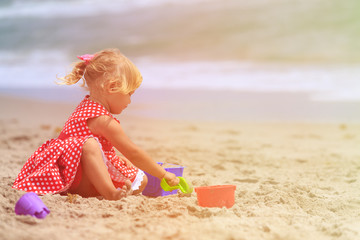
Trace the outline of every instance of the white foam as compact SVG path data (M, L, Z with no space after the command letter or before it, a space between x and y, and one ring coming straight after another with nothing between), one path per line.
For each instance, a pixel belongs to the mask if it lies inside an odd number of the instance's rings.
M44 18L57 18L80 17L102 15L112 13L119 13L141 7L154 6L168 3L185 4L193 3L195 1L185 0L181 1L171 0L158 0L154 1L150 0L119 0L115 1L111 0L78 0L68 1L56 0L50 1L28 0L18 0L11 3L11 4L0 7L0 19L5 18L19 18L23 17ZM197 0L198 3L201 0Z
M299 92L310 93L311 100L318 101L360 101L360 66L356 65L351 66L299 65L263 64L252 62L225 61L221 62L168 62L147 58L133 60L140 70L144 79L142 87L160 89L164 88L177 89L197 89L202 90L210 89L256 92ZM53 50L54 51L37 51L26 53L0 52L0 88L35 87L46 87L55 86L56 76L62 77L71 70L71 62L77 59L69 59L65 52Z
M154 64L146 61L139 61L138 65L144 77L144 81L143 86L151 88L171 88L212 89L257 92L305 92L311 94L311 99L317 101L360 101L360 70L359 66L350 66L298 65L286 65L262 64L247 62L197 62L175 63L164 62Z
M54 50L50 51L35 51L28 53L0 52L0 73L1 77L0 88L35 87L46 87L55 86L56 77L60 72L64 72L58 76L64 76L69 69L70 63L66 56L63 52Z

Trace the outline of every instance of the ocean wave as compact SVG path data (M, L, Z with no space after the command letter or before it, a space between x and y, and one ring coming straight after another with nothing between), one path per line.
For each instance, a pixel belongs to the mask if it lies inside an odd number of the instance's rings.
M300 92L309 93L312 101L360 101L360 65L337 65L293 64L260 63L248 61L191 61L181 62L156 60L152 58L137 58L132 59L142 73L144 79L142 88L165 89L224 90L235 91L258 92ZM0 52L0 69L1 77L0 88L37 87L49 87L56 86L57 76L62 77L71 70L71 62L78 59L70 59L66 53L59 51L35 51L30 53L16 54L12 52Z
M175 0L158 0L154 1L150 0L119 0L115 1L111 0L57 0L9 0L0 5L0 18L21 18L25 17L40 18L66 18L94 16L118 13L134 9L165 4L179 3ZM193 2L189 0L183 0L181 4Z
M185 0L181 1L169 0L152 1L148 0L122 0L118 1L104 0L69 0L65 1L13 0L0 7L0 50L59 49L70 51L96 51L110 46L117 47L132 56L148 55L196 60L233 59L237 60L299 62L309 61L318 62L360 62L360 54L358 45L360 21L358 11L360 4L358 0L337 1L319 0L306 1L300 0L229 0L225 1L211 0Z
M311 100L318 101L360 101L360 65L339 65L293 64L282 64L230 61L212 62L175 62L171 63L167 62L160 62L138 61L138 67L142 72L144 79L143 86L151 88L165 88L180 89L178 88L240 91L253 92L300 92L309 93Z

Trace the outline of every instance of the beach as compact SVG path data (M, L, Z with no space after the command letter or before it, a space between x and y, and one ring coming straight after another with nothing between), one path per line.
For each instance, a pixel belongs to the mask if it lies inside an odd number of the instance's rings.
M72 240L115 239L206 240L355 240L360 239L360 92L359 1L297 0L229 0L225 1L209 0L131 0L71 0L67 1L57 0L4 0L0 5L0 240L41 240L50 239ZM40 197L51 213L44 219L14 214L15 203L25 193L11 188L23 165L39 146L49 139L57 137L67 119L87 93L77 86L59 86L54 84L72 70L71 64L84 54L93 54L105 48L117 48L137 66L144 78L141 87L131 96L132 104L118 118L130 139L146 151L156 161L184 166L183 176L195 187L222 185L236 185L234 196L235 204L230 208L209 208L199 206L196 191L190 195L178 194L154 198L141 195L127 197L117 201L107 201L100 198L83 198L77 195L46 195Z
M261 239L265 240L282 239L344 239L358 239L360 235L360 178L360 127L359 123L338 122L264 121L235 121L220 119L209 121L200 118L188 119L174 119L157 117L145 117L132 113L142 106L136 103L124 115L119 116L122 126L132 140L150 154L156 161L177 164L185 167L183 176L195 187L228 184L236 186L234 207L228 208L208 208L199 206L195 191L190 197L179 194L154 198L141 195L132 196L116 201L108 201L97 198L82 198L78 196L46 195L40 197L51 213L44 219L18 215L14 212L15 203L25 193L11 188L13 182L28 157L45 141L58 135L61 128L77 103L58 103L1 95L0 100L0 151L1 155L0 188L1 213L0 239L182 239Z

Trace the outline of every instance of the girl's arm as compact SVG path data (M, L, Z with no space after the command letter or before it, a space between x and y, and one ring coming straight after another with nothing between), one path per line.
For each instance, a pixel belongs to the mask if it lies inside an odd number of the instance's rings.
M121 126L118 122L109 116L99 116L101 117L92 118L87 120L87 124L91 132L97 135L103 136L113 144L117 150L118 150L135 165L135 166L160 179L165 178L169 185L176 185L179 181L174 174L167 172L159 165L144 151L131 141L129 137L126 135Z

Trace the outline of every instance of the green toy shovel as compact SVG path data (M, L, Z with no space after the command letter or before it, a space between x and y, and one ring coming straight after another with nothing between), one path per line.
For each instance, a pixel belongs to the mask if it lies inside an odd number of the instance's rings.
M191 194L193 192L193 188L191 184L188 184L186 180L182 177L178 177L179 179L180 180L178 185L173 186L169 186L165 178L162 179L160 184L163 190L166 191L171 191L176 189L180 189L182 193Z

